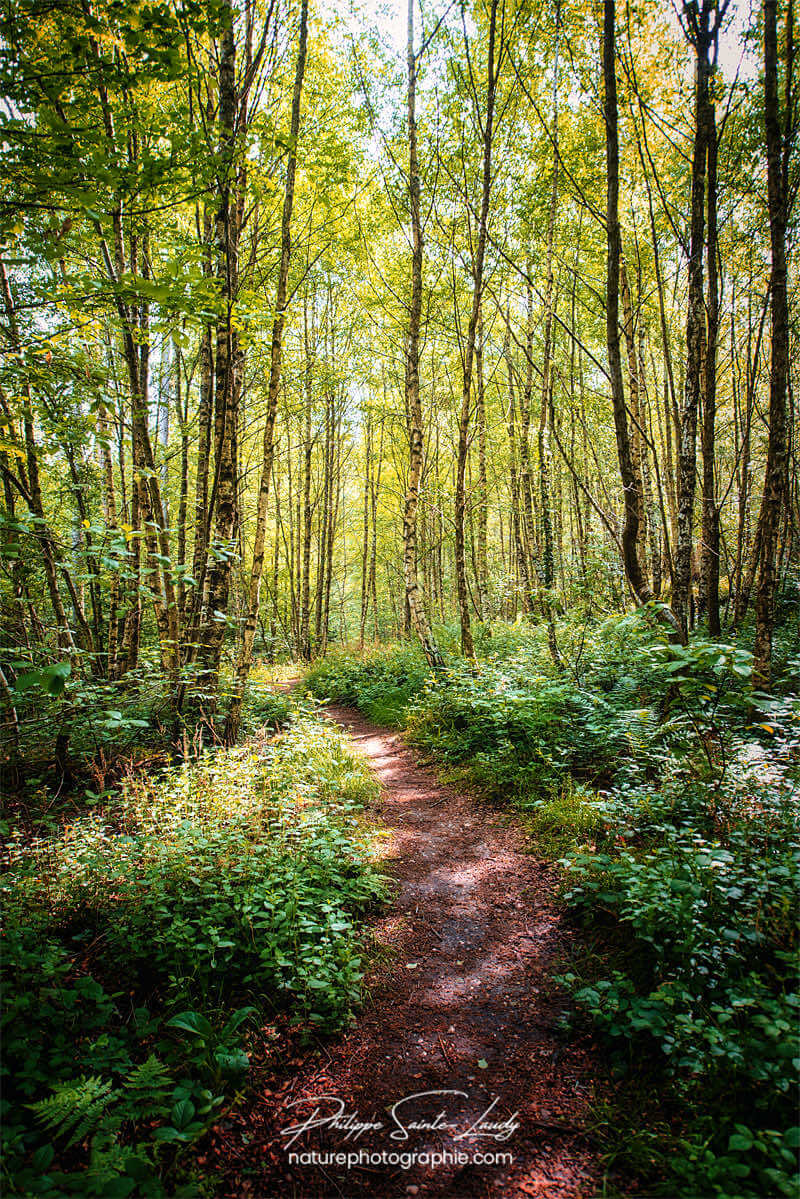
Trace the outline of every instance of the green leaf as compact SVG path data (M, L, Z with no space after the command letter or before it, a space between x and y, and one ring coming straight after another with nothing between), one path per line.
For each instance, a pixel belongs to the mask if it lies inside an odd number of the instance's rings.
M250 1061L248 1055L242 1050L227 1051L221 1050L217 1050L214 1055L215 1059L222 1070L227 1073L234 1074L244 1074L250 1069Z
M212 1027L206 1018L199 1013L191 1011L177 1014L166 1022L167 1027L174 1028L207 1039L212 1035L213 1031Z
M136 1181L131 1177L119 1176L107 1180L103 1184L102 1194L109 1199L124 1199L132 1193L136 1186Z
M187 1098L180 1101L173 1106L171 1113L171 1118L174 1126L180 1130L185 1129L191 1122L195 1114L195 1107L191 1100Z
M226 1023L223 1036L225 1037L237 1030L248 1017L255 1014L256 1010L253 1006L249 1006L236 1010Z
M55 1155L54 1147L50 1144L46 1144L37 1149L32 1158L32 1165L37 1172L43 1172L49 1167L53 1160Z
M173 1127L169 1126L165 1126L155 1130L152 1135L155 1140L168 1142L183 1140L182 1133Z
M66 680L71 674L71 664L67 662L61 662L47 665L39 670L29 671L19 675L16 680L15 689L21 693L38 687L52 696L57 696L63 691Z

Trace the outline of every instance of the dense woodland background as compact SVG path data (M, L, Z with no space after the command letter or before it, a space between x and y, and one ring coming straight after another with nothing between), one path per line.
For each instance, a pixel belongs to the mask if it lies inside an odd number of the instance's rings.
M792 11L755 13L704 3L677 13L647 3L626 10L604 65L599 11L572 5L446 9L416 34L407 69L370 28L283 8L102 8L15 6L5 12L4 254L4 625L35 659L48 647L83 676L114 681L157 661L180 712L195 693L204 712L229 708L218 692L220 667L236 664L230 734L253 652L311 658L332 643L387 638L458 618L467 655L475 622L547 618L579 602L600 614L658 598L670 604L677 637L701 620L714 636L758 613L757 675L767 684L775 593L791 595L798 528L786 265L795 192Z
M792 1194L788 1031L793 1027L794 845L798 724L800 528L795 393L798 86L793 1L688 0L682 5L485 0L383 14L286 1L6 0L0 12L3 192L0 198L0 475L0 699L11 927L12 1109L8 1182L19 1193L173 1194L178 1149L205 1134L228 1083L249 1061L236 1036L254 1002L336 1029L359 997L358 928L381 891L357 812L372 784L309 704L274 691L271 665L312 662L311 690L355 702L526 813L556 856L574 848L572 909L589 914L603 874L602 907L639 936L640 966L586 997L593 975L570 974L581 1006L612 1039L653 1037L688 1087L716 1086L743 1109L714 1129L714 1099L697 1097L685 1194ZM238 891L223 902L219 862L234 836L251 895L302 859L309 891L305 950L281 924L256 998ZM116 1017L110 981L121 968L139 997L112 1052L96 1040ZM680 900L671 932L657 923L685 866L696 907ZM708 900L708 852L731 870L721 908ZM329 834L362 864L329 875ZM153 1039L165 1019L188 1037L194 1056ZM152 921L161 928L162 956L142 982ZM87 1029L64 1017L81 996L95 1008ZM150 1110L163 1135L152 1143L137 1122ZM209 934L200 910L230 903ZM184 909L190 858L198 908ZM76 1082L73 1046L92 1044ZM42 1128L62 1137L55 1167ZM643 860L655 887L644 903Z

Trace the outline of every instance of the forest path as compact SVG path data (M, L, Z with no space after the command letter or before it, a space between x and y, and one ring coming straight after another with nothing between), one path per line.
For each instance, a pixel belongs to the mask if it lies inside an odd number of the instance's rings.
M381 784L381 795L368 813L388 837L387 863L398 884L396 896L372 929L379 945L388 949L369 977L370 997L352 1031L301 1063L296 1074L272 1081L238 1121L245 1144L236 1150L229 1194L270 1199L343 1199L421 1196L580 1199L595 1195L600 1168L581 1128L593 1090L590 1047L558 1036L557 1021L564 1002L548 978L566 936L553 900L554 881L545 864L529 854L522 831L481 800L440 783L397 733L372 725L357 711L331 704L326 713L348 732ZM301 1133L290 1147L287 1127L332 1116L341 1109L341 1123L382 1123L361 1133L328 1124ZM442 1163L393 1164L391 1154L449 1154ZM325 1155L361 1151L390 1157L340 1165ZM324 1164L312 1164L306 1154L319 1153Z

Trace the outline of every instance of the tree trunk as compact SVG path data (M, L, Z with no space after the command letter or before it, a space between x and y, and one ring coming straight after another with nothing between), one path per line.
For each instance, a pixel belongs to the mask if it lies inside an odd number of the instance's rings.
M443 668L443 660L431 632L418 577L417 550L417 528L420 484L423 462L423 427L419 375L419 350L422 296L422 270L423 248L420 196L420 178L417 145L416 102L417 60L414 48L414 0L408 0L407 36L407 104L409 156L409 171L408 176L412 238L411 289L405 360L405 398L408 421L409 461L403 524L403 559L406 607L421 643L428 664L435 670Z
M789 324L785 243L787 214L788 142L781 133L778 73L777 0L764 0L765 129L771 257L770 285L772 330L770 376L769 427L765 476L760 518L761 552L755 604L756 626L754 648L753 687L759 690L769 690L771 682L772 637L777 576L778 544L781 513L786 492L788 453L786 397L788 381L788 344ZM792 6L790 2L787 15L787 90L791 78L793 61ZM792 116L787 111L787 129Z
M646 379L644 326L640 324L639 335L640 416L642 428L642 444L641 473L643 500L646 513L652 587L656 600L660 597L662 585L662 546L659 534L659 508L654 495L649 463L648 448L652 453L659 503L663 508L663 498L661 493L660 470ZM661 522L666 529L666 514L661 512Z
M175 398L176 416L179 424L181 453L180 466L180 486L179 490L177 554L179 568L181 573L178 589L179 620L182 627L184 621L187 597L185 578L187 567L187 543L186 539L188 504L189 446L188 419L188 401L189 383L187 379L186 396L182 397L182 355L176 345L176 389Z
M194 516L194 537L192 575L195 581L192 605L192 619L204 620L202 609L202 593L207 551L208 534L212 517L209 507L209 470L211 454L211 432L213 401L214 365L211 326L204 326L200 344L200 370ZM211 222L209 212L205 208L203 230L204 244L208 245L211 237ZM213 267L209 253L205 255L204 274L210 279Z
M237 106L236 63L232 8L227 6L222 36L219 73L219 137L222 178L215 222L217 269L222 311L217 323L214 386L214 422L216 503L213 558L208 573L208 605L198 658L201 667L202 705L210 713L216 708L216 691L227 624L231 576L236 547L235 539L238 522L238 411L241 382L240 347L233 313L238 287L238 263L240 232L235 189L234 155L237 132L236 122Z
M629 434L624 395L620 345L619 302L621 243L618 209L619 175L618 120L615 52L615 0L604 0L603 68L604 80L604 112L606 129L607 179L607 243L606 328L613 411L620 471L624 493L624 519L621 540L623 562L627 578L639 603L646 603L653 599L653 594L642 574L638 551L639 512L640 500Z
M477 535L476 540L477 561L476 566L477 604L480 619L485 622L488 618L488 572L487 551L488 527L487 447L487 433L483 354L484 344L483 318L481 313L479 320L475 359L477 388L477 399L476 414L478 437Z
M499 58L496 64L495 44L498 0L490 0L488 43L486 109L482 124L482 140L483 152L481 204L478 221L477 242L473 264L473 298L465 345L463 349L462 398L459 418L454 511L455 519L455 560L457 592L461 629L461 648L465 657L474 658L466 568L465 541L466 490L465 485L471 400L471 386L477 329L483 290L483 277L492 176L492 146Z
M533 507L533 492L530 463L530 424L533 384L533 302L531 282L532 265L528 261L526 276L525 374L520 393L520 434L519 441L520 463L520 488L522 500L522 533L527 563L526 572L529 589L527 604L530 612L534 612L538 571L535 542L535 517Z
M678 454L677 536L672 606L684 644L688 638L690 597L692 574L694 500L696 485L696 450L697 426L706 344L706 318L703 279L704 227L704 200L708 139L707 110L709 91L710 5L704 0L701 6L694 0L684 8L688 24L688 36L695 50L696 67L695 90L695 130L692 161L690 236L688 269L687 352L685 385L681 403Z
M331 458L331 481L329 493L330 507L326 538L324 547L325 583L321 640L321 653L325 653L327 649L330 617L330 600L333 570L333 560L336 530L340 510L342 441L341 434L342 411L340 406L338 415L335 410L335 397L330 397L331 410L330 414L332 433ZM344 537L345 527L343 519L343 551L347 552ZM346 577L346 561L342 569L342 575Z
M371 412L368 408L365 414L364 433L363 521L363 540L361 566L361 594L359 636L359 651L363 651L368 607L370 508L371 464L372 450L372 419Z
M257 626L265 549L267 510L274 455L274 433L281 377L282 343L288 298L288 280L291 251L291 221L294 196L302 91L306 60L308 20L308 0L301 0L299 40L292 99L290 134L281 228L281 254L276 293L275 317L273 322L266 416L263 435L261 476L258 494L253 553L247 600L247 608L237 658L233 695L226 722L225 739L230 745L237 739L241 721L241 707L247 680L252 663L254 638Z
M620 257L620 278L623 315L623 328L628 360L628 374L631 427L631 458L637 509L637 553L641 577L647 580L646 559L646 534L647 524L643 483L643 429L639 366L637 356L633 309L627 271L624 256Z
M618 120L615 50L615 0L604 0L603 66L604 82L604 113L606 129L607 175L607 210L606 217L607 239L606 330L613 410L619 465L624 495L624 515L620 546L624 570L631 589L640 604L649 603L654 597L642 572L638 552L639 516L639 498L625 405L620 346L619 303L621 240L618 211L619 173ZM658 615L677 633L677 623L663 606Z
M304 314L305 372L305 401L303 443L302 514L302 525L299 533L302 539L302 560L299 645L300 655L305 661L310 661L311 655L310 622L310 572L312 529L311 483L313 446L312 435L313 365L308 333L307 294ZM320 555L318 569L323 570L324 557Z
M383 457L385 421L382 413L380 420L380 431L376 467L372 475L370 506L371 532L369 578L369 593L372 599L373 611L373 632L374 640L378 642L380 633L377 588L377 508L381 477Z
M710 637L717 637L721 634L719 600L720 551L720 515L716 497L715 442L716 408L716 355L719 315L717 251L717 133L714 99L710 86L706 109L707 151L707 282L706 315L707 332L703 397L703 419L701 432L702 480L701 576L699 593L702 597L701 607L707 613L708 629Z
M507 366L509 397L507 424L509 443L509 463L512 532L513 536L517 569L522 597L522 609L525 614L530 611L530 587L528 556L523 538L523 527L524 515L521 505L521 486L518 478L516 432L516 410L514 384L514 371L510 348L510 337L509 333L510 312L507 316L507 328L504 343L504 352Z

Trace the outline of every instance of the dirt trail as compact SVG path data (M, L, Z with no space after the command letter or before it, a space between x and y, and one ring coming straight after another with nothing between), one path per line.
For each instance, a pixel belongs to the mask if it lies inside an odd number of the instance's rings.
M371 997L352 1032L304 1062L292 1077L268 1082L257 1103L241 1114L240 1137L231 1162L229 1141L226 1194L271 1199L293 1196L299 1199L423 1196L582 1199L596 1194L599 1173L595 1154L581 1129L593 1088L589 1047L560 1038L556 1025L564 1002L547 978L565 937L552 899L553 881L544 864L525 852L524 836L489 806L440 783L395 733L375 727L354 710L333 706L328 714L348 731L383 786L373 814L390 833L392 869L399 885L397 896L374 929L378 942L393 952L370 979ZM289 1148L288 1126L332 1116L342 1107L340 1128L329 1124L302 1132ZM391 1155L443 1153L445 1161L402 1166ZM376 1155L345 1167L326 1155L361 1151ZM355 1121L384 1125L357 1133ZM320 1154L324 1164L311 1164L306 1154Z

